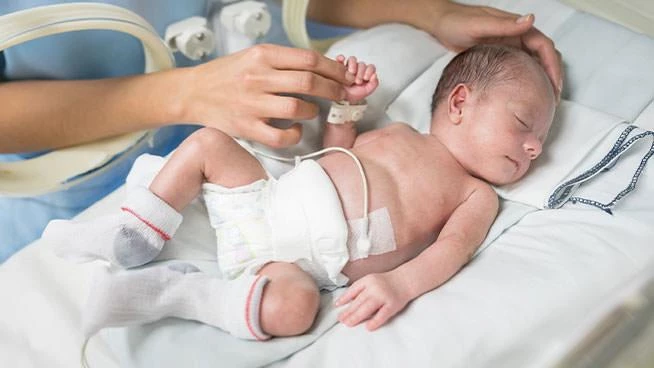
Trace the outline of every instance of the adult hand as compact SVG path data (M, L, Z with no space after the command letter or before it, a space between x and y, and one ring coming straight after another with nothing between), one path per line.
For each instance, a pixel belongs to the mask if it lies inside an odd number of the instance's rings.
M480 6L472 6L444 1L439 8L439 15L429 27L423 27L433 35L445 46L454 51L460 51L480 43L503 43L522 48L537 58L544 68L551 81L558 99L562 90L563 78L561 63L561 55L555 47L553 41L546 36L533 26L535 18L533 14L522 16L490 7Z
M293 124L289 129L279 129L268 125L271 118L295 120L314 118L318 113L318 106L291 95L307 95L332 100L342 100L345 96L344 86L348 86L355 80L355 76L348 72L343 64L325 57L317 52L274 45L258 45L237 53L188 69L191 78L187 79L180 108L185 121L195 122L218 129L230 135L256 141L275 148L285 147L296 143L301 139L301 124Z

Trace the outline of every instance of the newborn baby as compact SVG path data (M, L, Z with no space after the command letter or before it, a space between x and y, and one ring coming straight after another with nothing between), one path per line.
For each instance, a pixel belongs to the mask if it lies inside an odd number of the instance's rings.
M518 181L539 155L551 124L556 106L555 95L546 73L537 62L521 50L504 46L478 45L459 54L447 65L433 95L431 130L425 135L401 122L358 135L354 122L325 125L323 146L347 149L328 153L316 160L305 160L279 179L271 178L253 154L223 132L209 128L201 129L182 143L149 186L132 191L118 214L84 223L56 221L43 234L57 244L60 256L90 259L101 258L128 269L152 261L182 221L180 212L202 192L217 239L217 259L225 279L216 279L201 273L164 267L123 271L120 277L109 278L100 287L121 294L123 319L135 292L142 298L156 298L157 304L134 306L134 319L120 323L141 323L168 316L192 319L217 326L237 336L255 339L302 334L310 328L319 308L319 290L349 285L349 289L336 301L337 305L349 304L339 316L341 322L351 327L365 321L369 330L377 329L414 299L446 282L469 261L486 236L498 210L498 199L490 184L501 185ZM341 57L358 81L347 88L349 102L361 101L375 90L378 84L374 66ZM156 289L146 295L135 286L146 281ZM108 310L101 323L118 325ZM167 292L168 303L163 307L157 294Z

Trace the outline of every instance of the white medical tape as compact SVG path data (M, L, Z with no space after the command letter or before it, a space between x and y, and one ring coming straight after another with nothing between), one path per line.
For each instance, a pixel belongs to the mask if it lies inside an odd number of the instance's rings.
M362 236L364 218L348 220L348 236L347 245L351 261L359 259L366 258L371 255L380 255L397 249L394 232L390 216L386 207L371 212L368 216L368 225L369 233L365 236L370 239L371 245L370 249L366 250L362 250L357 246Z

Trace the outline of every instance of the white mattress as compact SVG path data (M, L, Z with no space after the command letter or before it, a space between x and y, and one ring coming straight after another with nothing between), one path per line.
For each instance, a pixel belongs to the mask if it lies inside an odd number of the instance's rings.
M138 328L108 330L91 340L87 354L92 367L252 366L268 363L281 367L381 367L414 366L465 367L476 366L521 367L546 365L549 356L560 350L559 338L571 333L585 314L603 302L620 285L654 259L652 240L654 233L654 170L651 163L640 179L637 190L621 202L611 215L590 207L567 205L560 210L537 210L506 202L499 223L510 227L504 231L495 231L484 251L448 283L416 300L390 323L372 334L361 327L351 329L335 323L335 310L326 307L311 335L262 343L235 342L216 329L185 321L169 320ZM654 129L654 40L551 1L506 1L492 1L490 5L521 13L534 11L539 27L554 39L565 58L567 79L563 98L635 123L647 129ZM46 245L38 240L0 266L0 360L5 367L78 367L81 343L81 312L93 264L77 266L55 258ZM196 205L186 210L184 225L163 257L190 259L209 269L214 255L213 236L201 207ZM387 120L412 115L420 124L422 104L429 100L416 100L419 78L413 83L398 85L402 93L388 97ZM82 217L93 217L114 208L123 195L123 188L85 212ZM434 61L420 66L419 76L435 63L442 66L448 56L434 51ZM325 294L323 301L328 306L331 297Z

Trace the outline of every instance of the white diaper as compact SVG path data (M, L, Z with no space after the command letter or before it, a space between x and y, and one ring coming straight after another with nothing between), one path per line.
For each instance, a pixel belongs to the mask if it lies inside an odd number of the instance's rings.
M344 217L339 197L330 179L319 164L312 160L306 160L277 180L273 178L258 181L242 187L228 188L209 183L203 184L203 193L211 224L216 231L218 263L224 275L233 279L245 271L255 273L263 265L272 261L294 262L314 277L320 289L332 289L346 285L349 279L340 272L349 259L348 246L348 225Z

